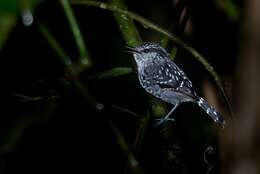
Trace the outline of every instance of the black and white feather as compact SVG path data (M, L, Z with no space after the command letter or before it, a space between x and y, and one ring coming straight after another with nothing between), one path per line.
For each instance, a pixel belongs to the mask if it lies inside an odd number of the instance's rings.
M224 127L225 122L223 118L213 107L209 105L207 101L202 98L198 96L193 88L192 83L186 75L170 58L170 56L165 49L158 44L149 42L136 47L127 47L129 52L133 53L134 58L137 65L138 73L139 80L141 85L147 92L164 101L170 103L174 105L173 109L158 123L162 123L166 120L168 120L173 111L177 108L178 105L184 102L193 102L198 104L214 121Z

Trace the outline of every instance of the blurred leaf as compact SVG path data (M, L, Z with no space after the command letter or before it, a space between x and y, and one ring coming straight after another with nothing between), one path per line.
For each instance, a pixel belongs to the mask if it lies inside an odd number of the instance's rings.
M19 6L18 1L19 0L1 0L0 3L0 10L1 12L16 13L18 10L18 4Z
M20 0L19 3L20 9L28 9L33 11L41 1L37 0Z
M17 20L17 16L13 13L9 13L0 11L0 50L1 50L4 43L7 39L11 30L15 25ZM0 5L1 7L1 3Z
M239 13L238 9L236 5L236 4L229 0L225 2L226 10L227 14L229 17L230 18L234 20L238 19Z
M0 51L3 46L3 45L8 38L9 36L9 34L12 29L16 24L19 16L18 16L20 12L26 10L27 13L29 9L31 12L36 6L38 3L38 1L32 0L0 0Z
M15 25L17 20L18 4L18 0L1 0L0 3L0 49L2 48L3 44L7 39L9 35L10 31Z
M235 3L231 0L216 0L216 5L224 11L229 18L229 19L233 20L237 20L239 17L239 13L240 13L236 3Z
M99 73L91 76L87 78L88 80L93 79L98 79L98 80L110 78L116 77L132 73L133 69L132 71L132 68L128 67L118 67L102 72Z
M167 112L167 106L164 102L160 102L160 101L154 98L152 100L151 98L151 103L152 111L154 115L156 118L160 118L164 117Z

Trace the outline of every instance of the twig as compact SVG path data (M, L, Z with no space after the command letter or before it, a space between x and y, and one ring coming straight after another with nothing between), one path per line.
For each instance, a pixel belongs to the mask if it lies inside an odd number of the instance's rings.
M49 32L45 25L40 24L39 27L39 29L46 39L50 45L57 54L58 56L67 67L71 67L72 65L71 59L70 58L63 49L58 43L55 39Z
M111 107L118 110L122 111L129 114L133 116L139 120L141 119L141 115L139 115L132 111L122 107L118 106L119 105L110 104Z

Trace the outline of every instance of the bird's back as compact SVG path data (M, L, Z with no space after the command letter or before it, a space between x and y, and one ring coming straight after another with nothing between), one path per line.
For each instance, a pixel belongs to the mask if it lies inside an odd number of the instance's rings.
M174 62L169 59L158 59L146 60L151 62L142 63L144 67L139 68L139 79L142 86L146 91L168 103L175 104L178 102L192 101L195 96L198 96L195 92L192 87L192 83L191 82L186 75Z

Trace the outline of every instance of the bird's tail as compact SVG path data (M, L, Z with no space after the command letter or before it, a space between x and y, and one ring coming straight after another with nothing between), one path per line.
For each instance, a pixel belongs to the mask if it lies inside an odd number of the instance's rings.
M200 97L199 97L197 101L198 105L214 120L214 122L218 124L222 127L224 127L225 123L225 121L223 117L211 106L209 104L207 101Z

